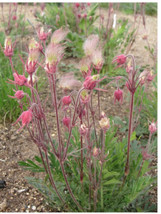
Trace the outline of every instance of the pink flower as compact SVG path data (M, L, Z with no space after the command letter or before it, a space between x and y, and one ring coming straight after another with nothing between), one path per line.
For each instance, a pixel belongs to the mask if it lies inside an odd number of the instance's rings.
M85 57L80 61L79 66L79 68L84 78L85 78L90 75L91 75L91 68L90 70L91 66L91 61L89 57Z
M17 130L20 131L24 126L28 126L32 119L32 112L29 108L29 110L23 112L17 120L13 125L17 124L21 119L22 121L22 126Z
M101 117L101 121L100 119L99 124L102 130L105 132L110 128L110 119L106 117L102 118Z
M90 4L92 3L87 3L88 6L92 5Z
M80 95L80 101L84 104L88 103L90 99L90 95L89 95L87 90L82 90L81 94Z
M64 96L62 99L63 106L64 105L68 105L66 106L70 105L71 101L72 101L70 97L71 96Z
M20 75L16 73L13 73L14 79L14 81L10 80L9 80L11 84L16 84L20 86L24 86L22 85L28 86L26 77L24 75Z
M4 52L5 56L10 57L14 56L13 55L13 50L11 38L6 38L5 41L5 45Z
M10 96L8 97L15 98L21 100L24 96L24 92L22 90L18 90L18 92L17 90L14 96Z
M80 19L81 18L81 14L78 14L78 18Z
M93 150L93 156L96 157L100 154L100 150L96 147L94 147Z
M45 68L46 72L52 74L56 72L56 67L59 62L63 56L64 49L65 48L58 44L57 45L49 44L46 50L45 55L46 59L45 64Z
M119 65L123 65L126 61L126 57L123 53L122 55L117 56L113 59L112 63L116 63L115 62Z
M157 130L157 126L156 125L157 123L152 122L149 126L149 130L151 134L155 133Z
M17 16L15 14L12 18L12 20L15 20L13 21L17 20Z
M148 72L149 71L145 70L144 71L140 73L139 78L141 86L142 85L144 85L147 79Z
M84 88L89 90L93 90L95 87L98 81L99 75L94 75L92 76L87 76L83 84Z
M81 3L75 3L76 8L79 8L80 4Z
M85 20L87 16L86 12L83 16L83 17Z
M39 29L38 29L37 33L39 40L44 41L45 41L50 33L50 31L46 32L44 32L44 28L42 27Z
M117 99L119 103L120 102L122 105L123 99L123 91L118 88L119 89L115 90L114 95L114 102L115 104Z
M154 79L155 76L153 75L153 71L149 71L147 77L147 81L150 82Z
M82 136L86 136L88 132L88 129L85 124L81 124L80 128L79 129L80 135Z
M65 116L63 119L63 123L65 127L66 126L69 130L70 127L70 125L71 121L70 118Z
M28 73L29 74L33 74L36 70L37 61L39 56L39 52L38 49L36 49L32 50L29 54L28 59L25 66L26 70Z
M61 28L55 31L54 32L52 35L51 40L51 44L58 44L63 40L64 40L69 31L66 29Z
M42 45L39 43L33 38L30 40L29 47L29 52L30 52L36 49L40 51L40 53L43 49Z
M97 47L98 45L99 39L98 35L93 34L89 36L86 40L83 45L83 48L86 56L91 56Z
M152 155L148 154L147 149L146 149L142 147L141 149L142 149L141 153L142 151L143 160L148 160L152 158Z
M99 49L99 50L94 51L93 55L92 53L92 62L94 66L95 69L99 72L102 68L104 61L102 54L102 50Z

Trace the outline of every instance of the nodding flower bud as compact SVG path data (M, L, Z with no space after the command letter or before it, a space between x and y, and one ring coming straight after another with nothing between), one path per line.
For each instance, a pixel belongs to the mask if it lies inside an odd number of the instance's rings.
M80 4L81 3L75 3L75 7L78 8L79 8Z
M99 73L102 68L104 61L102 54L102 50L98 50L94 51L94 52L92 56L92 62L94 66L95 70L96 69Z
M33 74L36 70L37 61L39 56L39 52L36 48L35 50L33 50L30 52L29 53L28 59L25 66L26 70L28 73L29 74Z
M90 70L91 65L91 61L89 57L86 57L84 58L80 61L79 66L81 72L84 78L87 78L85 77L91 75L91 68Z
M70 96L65 96L62 98L62 102L64 106L65 105L69 106L72 100L71 100Z
M81 17L81 14L78 14L78 18L81 19L82 15Z
M13 21L17 20L17 16L15 14L12 18Z
M13 73L14 78L14 82L13 83L18 85L21 86L26 85L27 87L27 80L25 76L23 75L18 75L17 73Z
M37 84L38 78L38 77L33 74L32 77L32 83L31 80L30 74L28 77L27 80L28 85L33 86L36 82Z
M118 88L119 89L115 90L114 95L114 103L116 103L116 100L122 104L123 100L123 91Z
M66 29L65 30L62 28L59 29L55 31L54 32L52 35L51 40L51 44L58 44L65 39L65 38L69 31Z
M30 40L29 47L29 52L30 52L37 49L37 50L42 51L43 49L42 45L39 43L33 38Z
M80 128L79 129L80 135L82 136L86 136L88 132L88 129L85 124L81 124Z
M148 72L147 77L147 81L150 82L154 79L153 71L152 70Z
M102 111L100 115L100 119L107 117L106 116L105 112Z
M21 99L24 97L24 92L22 90L18 90L18 92L17 90L14 96L16 97L14 98Z
M52 74L56 72L56 67L59 62L61 59L63 55L64 49L61 45L58 44L58 45L49 44L49 45L46 50L45 55L46 59L45 64L45 68L46 72Z
M90 99L90 96L87 90L82 90L81 94L80 95L80 101L84 104L88 103Z
M89 2L86 4L89 6L92 4Z
M69 130L70 127L70 125L71 121L70 118L65 116L63 119L63 123L65 127L66 126Z
M93 90L95 87L97 83L99 78L99 74L91 76L87 76L83 84L84 88L89 90Z
M44 33L44 28L42 27L38 29L37 33L39 40L43 41L47 41L46 40L48 36L51 32L50 30L46 33L45 31Z
M156 123L152 122L149 126L149 130L151 134L155 133L157 130L157 128Z
M100 119L99 124L102 130L105 132L110 128L110 119L106 117L102 118L101 117L101 121Z
M147 70L145 70L142 72L141 73L139 77L140 83L142 85L144 85L147 79L148 71Z
M100 154L100 150L96 147L94 147L93 150L93 156L96 157Z
M115 62L119 65L123 65L126 61L126 57L127 58L124 54L117 56L113 59L112 63L116 63Z
M4 53L6 57L12 57L13 55L13 50L11 38L6 38L5 41L4 47L5 45L4 49Z
M83 18L86 19L87 18L87 14L85 14L87 13L83 14Z
M83 45L83 48L86 56L92 56L93 52L94 52L98 45L99 39L98 35L95 35L93 34L89 36L85 41Z
M10 96L8 97L19 99L17 100L21 100L24 96L24 92L22 90L18 90L17 92L16 90L14 96Z
M32 119L32 113L31 109L28 110L23 112L17 120L13 125L17 124L21 119L22 122L22 126L17 130L20 131L24 126L28 126Z

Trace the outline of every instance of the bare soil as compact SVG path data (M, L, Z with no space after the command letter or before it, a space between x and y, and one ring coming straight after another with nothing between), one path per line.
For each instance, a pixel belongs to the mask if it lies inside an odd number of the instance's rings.
M33 159L35 155L38 155L38 151L37 147L31 140L27 131L28 130L22 129L21 133L17 133L18 126L13 126L7 123L5 127L4 124L0 124L0 180L5 180L7 185L4 189L0 189L0 212L51 212L57 210L52 210L44 200L44 197L34 188L27 183L25 179L26 176L29 177L35 174L28 171L24 171L18 164L18 161L29 159ZM102 109L107 115L119 116L122 118L127 115L128 105L124 99L125 105L114 104L113 99L114 88L110 87L112 88L108 88L108 93L101 93ZM144 48L146 42L142 38L142 31L140 30L134 44L133 49L132 47L131 52L136 58L137 64L141 66L142 65L149 64L153 67L153 62L150 57L148 53ZM157 37L157 18L155 17L146 16L146 27L149 33L149 41L150 45L156 45ZM36 23L32 13L31 12L31 6L25 7L27 15L34 24ZM150 192L153 202L157 204L157 190L156 188ZM133 22L133 15L126 15L119 12L117 18L123 17L129 19L132 24ZM106 20L107 18L107 10L102 10L104 14ZM46 93L48 90L47 88L41 95L45 97ZM154 165L158 164L156 157L154 160ZM54 117L51 112L50 105L49 108L49 112L53 118ZM68 63L75 63L71 58ZM39 176L41 177L44 175L40 174ZM156 174L157 170L153 173ZM59 92L61 90L58 88ZM5 7L7 8L7 4Z

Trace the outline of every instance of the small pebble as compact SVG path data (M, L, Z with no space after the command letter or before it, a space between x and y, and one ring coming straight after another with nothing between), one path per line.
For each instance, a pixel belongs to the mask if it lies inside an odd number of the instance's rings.
M36 210L36 206L32 206L32 210Z

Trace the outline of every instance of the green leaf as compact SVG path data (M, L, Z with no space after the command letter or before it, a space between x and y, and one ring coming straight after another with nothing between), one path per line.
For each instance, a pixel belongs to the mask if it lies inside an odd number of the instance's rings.
M114 178L110 180L105 182L103 185L107 185L116 184L121 184L121 181L117 180Z

